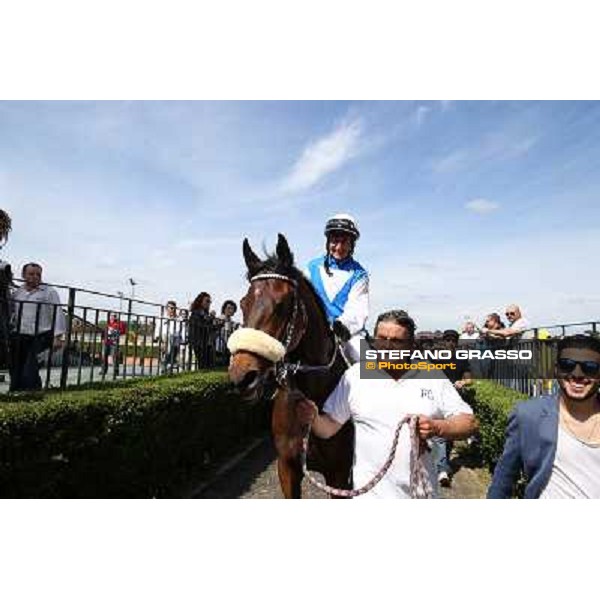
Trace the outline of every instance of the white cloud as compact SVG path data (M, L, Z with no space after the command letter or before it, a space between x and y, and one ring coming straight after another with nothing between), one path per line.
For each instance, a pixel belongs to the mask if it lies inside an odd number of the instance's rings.
M283 192L294 193L305 191L313 186L326 176L340 168L357 154L359 141L362 134L362 125L360 121L357 120L343 124L324 137L308 145L303 152L282 184Z
M458 150L452 152L445 156L435 161L433 165L433 170L438 173L450 173L461 169L469 162L469 156L466 151Z
M472 148L461 148L453 150L433 162L432 170L440 174L453 173L483 162L511 160L518 158L528 153L538 142L538 138L534 136L516 136L511 134L501 133L490 135Z
M416 114L417 126L421 126L424 121L426 116L431 110L431 108L427 106L423 105L419 105L416 110Z
M470 201L465 204L465 208L473 212L480 214L487 214L496 210L499 208L499 204L495 202L486 199L480 198L482 199L475 199Z

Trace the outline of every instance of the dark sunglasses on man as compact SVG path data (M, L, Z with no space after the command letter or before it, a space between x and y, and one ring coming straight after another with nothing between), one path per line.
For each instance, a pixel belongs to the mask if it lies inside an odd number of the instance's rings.
M573 373L579 364L580 369L584 376L593 378L597 378L600 373L600 363L593 361L578 361L567 358L559 358L557 361L557 367L560 373L565 374L569 374Z

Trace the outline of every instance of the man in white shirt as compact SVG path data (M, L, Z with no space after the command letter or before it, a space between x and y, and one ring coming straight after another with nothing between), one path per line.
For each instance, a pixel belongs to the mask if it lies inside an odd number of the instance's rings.
M48 285L42 283L42 267L36 263L27 263L22 270L22 276L25 282L21 287L14 291L11 297L13 304L14 331L12 335L12 355L10 391L31 390L38 390L42 388L42 382L39 374L38 355L51 347L56 350L62 348L66 326L65 316L60 304L60 299L55 289Z
M179 350L182 340L181 330L183 325L177 314L177 306L175 300L169 300L166 304L166 313L155 325L155 340L160 342L162 346L162 366L164 372L172 372L177 363Z
M467 321L463 327L463 331L460 336L460 340L478 340L480 337L480 333L476 329L475 324L471 321Z
M527 319L523 317L519 306L512 304L506 307L505 314L509 322L509 326L503 329L495 330L491 330L484 327L481 332L491 338L500 338L509 339L513 338L522 339L533 339L533 331L528 331L531 327Z
M323 413L319 415L317 406L311 400L299 400L297 408L300 423L312 425L312 433L320 437L327 438L335 434L349 418L353 419L356 431L353 481L355 489L367 484L376 474L386 461L398 423L405 415L418 415L418 433L421 440L427 440L435 436L455 440L469 437L476 429L476 422L471 409L461 398L445 375L426 376L425 372L389 370L382 379L368 379L360 377L360 363L347 370L323 407ZM401 431L395 457L389 470L373 489L358 498L410 498L410 437L406 425ZM403 311L390 311L379 316L376 324L374 346L380 349L410 350L414 348L414 321ZM437 491L437 476L432 453L427 450L421 458L427 471L432 489Z

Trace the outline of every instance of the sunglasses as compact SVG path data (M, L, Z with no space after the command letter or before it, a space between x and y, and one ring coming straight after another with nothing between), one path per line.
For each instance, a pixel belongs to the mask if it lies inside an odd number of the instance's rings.
M516 313L514 312L506 312L505 314L507 317L516 316Z
M576 361L572 359L564 358L559 358L557 361L557 368L563 373L572 373L578 365L579 365L583 374L589 377L596 377L600 372L600 363L593 361Z

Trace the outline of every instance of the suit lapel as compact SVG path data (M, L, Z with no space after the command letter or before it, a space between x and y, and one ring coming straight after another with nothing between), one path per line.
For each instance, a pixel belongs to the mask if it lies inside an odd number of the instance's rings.
M551 396L544 404L541 411L539 425L540 447L542 460L549 459L549 466L553 464L555 456L557 444L559 418L558 405L558 396Z

